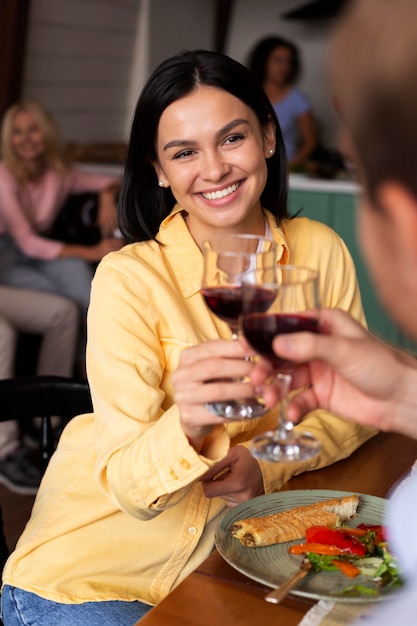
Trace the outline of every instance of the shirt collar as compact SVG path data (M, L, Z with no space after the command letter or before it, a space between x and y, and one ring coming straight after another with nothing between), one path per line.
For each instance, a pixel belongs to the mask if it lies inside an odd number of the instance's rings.
M163 251L167 257L184 297L190 297L199 292L201 288L201 280L203 272L203 255L191 235L184 220L182 207L176 204L170 214L162 221L157 238L163 246ZM277 261L281 264L288 264L290 259L290 253L283 229L276 224L275 218L270 212L265 211L273 238L277 245Z

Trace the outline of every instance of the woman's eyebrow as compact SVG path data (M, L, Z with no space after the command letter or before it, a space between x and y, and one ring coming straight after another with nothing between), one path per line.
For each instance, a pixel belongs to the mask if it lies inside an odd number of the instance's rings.
M243 124L248 125L249 121L243 118L239 118L234 120L233 120L217 131L216 135L217 139L226 134L232 130L237 126L239 126ZM195 146L199 142L192 140L186 140L178 139L168 142L163 148L164 152L165 151L171 148L186 147L191 147Z
M197 144L197 141L189 140L183 140L177 139L179 140L173 140L167 143L163 148L164 152L165 151L171 148L186 147L191 147Z
M250 124L248 120L243 118L239 118L234 120L233 120L227 124L216 133L216 137L220 137L227 133L231 131L237 126L243 125L242 124L246 125Z

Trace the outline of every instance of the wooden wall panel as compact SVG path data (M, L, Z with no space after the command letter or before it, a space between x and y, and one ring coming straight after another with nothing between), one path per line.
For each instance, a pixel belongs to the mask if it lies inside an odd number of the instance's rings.
M57 54L63 57L72 55L77 63L87 55L97 59L115 58L123 61L130 58L132 42L135 38L136 32L128 30L124 32L118 29L84 28L62 24L47 24L32 22L31 26L30 35L27 46L27 53L28 57L41 55L45 57L51 54Z
M230 13L231 0L217 2L220 12L215 23L216 0L31 0L22 93L24 97L38 99L49 108L59 123L64 139L70 142L121 142L126 141L137 96L144 81L157 63L184 48L213 47L215 28L221 29L223 43L227 19Z
M45 23L72 25L76 27L82 26L109 29L109 28L120 29L124 31L128 28L135 31L136 25L131 19L139 4L137 0L32 0L34 5L33 17Z
M127 94L130 86L133 59L140 15L141 0L32 0L29 22L23 90L24 97L38 99L46 105L57 119L64 138L69 141L92 142L125 141L126 118L131 114L127 109Z
M31 83L53 83L57 77L65 77L65 81L71 84L75 83L102 84L107 82L110 76L115 80L125 83L130 80L131 70L130 66L131 60L129 56L121 61L120 57L111 54L106 57L103 55L99 57L88 55L80 54L77 63L75 54L69 55L65 54L45 55L41 55L37 54L28 59L27 64Z

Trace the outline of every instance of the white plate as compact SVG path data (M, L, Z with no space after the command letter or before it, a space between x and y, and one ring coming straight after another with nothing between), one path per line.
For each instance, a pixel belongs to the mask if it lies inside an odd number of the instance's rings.
M301 557L287 553L289 546L300 541L282 543L263 547L246 547L237 539L232 536L231 527L235 521L246 518L264 516L327 499L345 497L353 494L349 492L330 490L298 490L270 494L257 497L233 508L220 520L216 528L215 541L217 549L224 559L233 567L250 578L273 588L277 587L299 569ZM378 589L378 595L372 596L349 597L337 595L350 584L359 584L378 587L369 578L361 575L351 580L340 572L320 572L308 574L291 593L309 598L348 602L366 602L386 599L398 590L398 588L383 587ZM387 500L381 498L358 493L360 500L358 515L346 524L356 526L361 523L370 524L382 524L384 519L384 511L387 505Z

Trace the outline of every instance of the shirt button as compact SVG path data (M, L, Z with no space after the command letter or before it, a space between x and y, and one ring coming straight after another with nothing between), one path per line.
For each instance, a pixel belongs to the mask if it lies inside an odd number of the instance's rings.
M189 534L194 535L197 533L197 529L195 527L191 526L188 530Z

